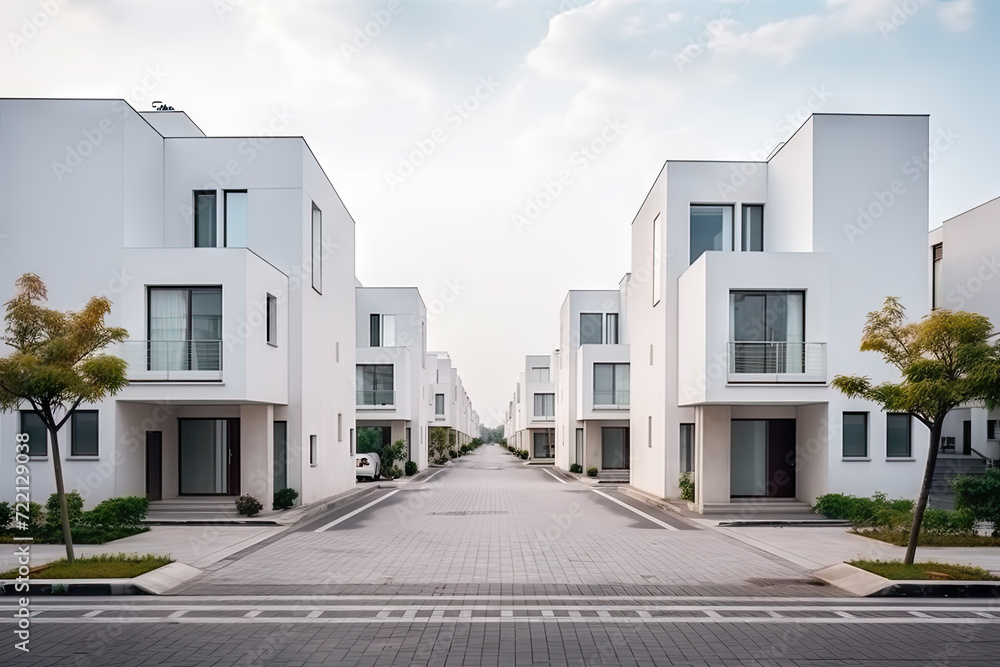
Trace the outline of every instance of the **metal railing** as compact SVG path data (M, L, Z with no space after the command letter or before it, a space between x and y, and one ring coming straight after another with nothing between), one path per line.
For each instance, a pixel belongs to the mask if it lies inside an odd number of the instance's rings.
M395 390L356 390L356 406L361 407L373 407L377 406L391 407L395 405Z
M606 409L627 409L630 404L630 390L598 390L594 389L594 399L593 397L594 406Z
M729 380L740 382L826 382L826 343L774 341L732 341L728 343L729 359Z
M128 364L128 378L133 381L168 381L221 380L223 367L222 348L222 340L135 340L120 343L118 348L121 356Z

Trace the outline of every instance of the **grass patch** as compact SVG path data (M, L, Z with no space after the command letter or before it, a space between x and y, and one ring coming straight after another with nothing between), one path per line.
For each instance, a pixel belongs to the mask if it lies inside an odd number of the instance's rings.
M38 570L31 573L31 579L75 579L98 578L131 578L171 563L173 559L165 556L130 554L120 553L116 554L104 554L78 558L71 564L64 559L42 566ZM0 579L15 579L19 575L15 569L0 574Z
M1000 581L1000 577L993 576L988 571L978 567L932 562L921 562L910 565L904 565L901 561L859 560L848 561L848 564L873 573L891 580L942 580L965 581Z
M921 532L918 541L918 546L923 547L995 547L1000 546L1000 537L994 536L972 535L938 534ZM848 531L861 536L878 540L899 546L907 546L909 538L909 533L896 530L875 529L873 530L854 530Z

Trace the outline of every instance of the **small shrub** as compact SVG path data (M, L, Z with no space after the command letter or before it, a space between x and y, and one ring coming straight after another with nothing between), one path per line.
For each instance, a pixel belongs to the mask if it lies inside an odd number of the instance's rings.
M251 517L260 512L263 508L263 506L258 499L251 495L245 494L236 499L235 503L237 511L240 515Z
M588 467L586 473L588 477L597 477L598 473L598 468L594 467Z
M458 452L454 449L450 449L448 452L448 456L452 459L454 459L458 457L459 456Z
M91 525L111 528L118 527L138 527L146 517L149 505L148 498L136 496L111 498L101 502L83 516L83 522Z
M973 516L975 520L993 523L993 532L994 536L1000 536L1000 468L988 468L984 475L975 477L962 475L952 479L950 483L956 494L956 507L960 510L965 510Z
M447 463L448 459L442 456L437 458L434 461L435 464L442 465L446 463Z
M853 526L860 528L874 528L905 529L912 521L913 500L904 499L888 500L884 493L878 492L871 498L863 498L842 494L828 494L818 497L813 509L827 518L851 521Z
M392 479L397 479L403 476L404 472L402 469L397 466L393 466L389 472L388 471L388 476Z
M5 532L13 519L14 515L14 509L6 502L0 502L0 533Z
M275 492L274 495L272 509L279 510L284 510L292 507L299 495L297 491L291 488L284 488Z
M529 452L526 450L521 450L520 453L520 458L526 461L529 457Z
M583 468L581 464L578 463L574 463L570 465L569 472L579 474L583 473Z
M404 471L407 476L412 476L418 472L418 468L417 464L413 461L407 461L404 466Z
M941 535L972 535L976 534L975 528L976 518L969 510L960 510L953 512L935 508L926 508L921 527L921 533Z
M45 521L49 529L60 531L62 526L61 512L58 494L53 492L49 497L46 503L46 516ZM83 515L83 500L78 491L70 491L65 494L70 525L72 526L80 522Z
M680 494L681 499L692 502L695 500L695 488L693 476L691 472L685 472L680 475L679 482Z

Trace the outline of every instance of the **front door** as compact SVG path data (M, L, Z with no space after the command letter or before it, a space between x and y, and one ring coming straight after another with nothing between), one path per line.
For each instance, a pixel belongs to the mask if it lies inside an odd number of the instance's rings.
M602 427L602 468L609 470L619 469L626 470L630 468L629 431L628 427Z
M240 495L240 419L179 419L179 495Z
M146 456L146 494L148 501L162 500L162 431L147 431L145 452Z
M730 495L734 497L759 497L796 498L795 457L795 419L772 419L768 420L731 420Z

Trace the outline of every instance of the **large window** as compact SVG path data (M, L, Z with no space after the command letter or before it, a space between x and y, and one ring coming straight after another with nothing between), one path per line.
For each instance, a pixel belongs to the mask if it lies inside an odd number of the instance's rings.
M692 205L690 209L690 261L692 265L705 251L718 251L732 249L732 208L728 206L716 206Z
M731 292L730 340L734 342L730 370L735 373L755 373L764 374L805 372L804 313L804 291Z
M886 434L886 456L890 458L906 458L911 457L911 419L909 414L903 413L887 413L886 418L887 429Z
M546 383L550 382L550 369L547 367L532 367L529 374L529 381L535 383Z
M396 345L395 336L395 315L381 314L370 314L369 323L369 338L371 347L393 347Z
M322 294L322 250L323 245L322 240L323 233L322 216L321 210L313 203L312 208L311 231L311 270L312 288L318 293Z
M653 306L655 306L660 302L663 279L663 246L662 225L661 217L658 213L652 222L653 266L653 277L652 296Z
M553 448L554 432L550 429L533 432L532 443L533 447L532 458L541 459L553 457Z
M534 397L534 416L537 418L554 418L554 403L555 395L552 393L537 393L533 395Z
M435 415L442 418L445 414L445 396L443 393L435 394L434 402L435 408Z
M216 247L217 243L217 195L215 191L195 191L194 196L194 247Z
M843 412L843 457L868 457L868 412Z
M932 247L932 309L941 308L943 303L942 270L943 244L937 244Z
M742 238L741 247L743 251L763 251L763 205L744 205L742 208Z
M148 323L149 339L148 370L210 370L217 371L222 369L221 347L222 327L222 291L219 287L166 288L152 287L148 289Z
M98 456L99 450L98 411L83 411L77 410L72 413L71 420L71 456Z
M225 191L225 227L224 246L229 247L247 247L247 217L248 195L246 191Z
M603 317L601 313L581 313L580 318L580 326L579 337L581 345L588 344L600 344L603 342L602 335L602 319Z
M20 433L25 433L28 437L28 455L42 457L47 456L47 430L40 416L33 411L20 411Z
M361 406L394 405L394 369L392 364L357 364L357 405Z
M680 462L680 472L692 472L694 468L695 423L681 423L679 436Z
M628 406L630 401L630 367L628 363L594 363L594 406Z
M268 293L266 296L266 327L267 343L277 346L277 297Z
M604 342L607 344L619 344L619 317L618 313L607 313L605 317L605 337Z

